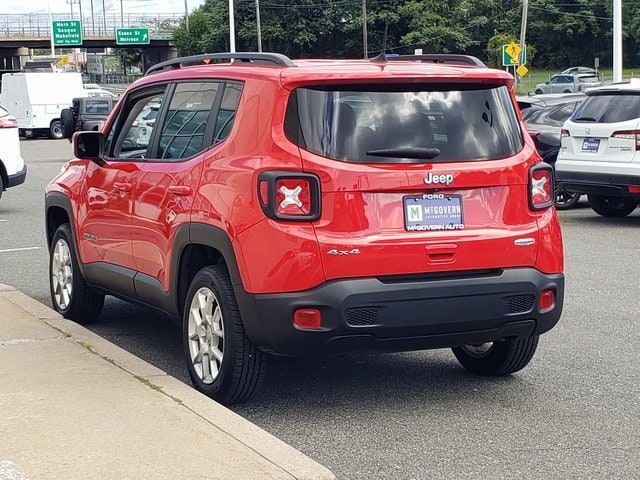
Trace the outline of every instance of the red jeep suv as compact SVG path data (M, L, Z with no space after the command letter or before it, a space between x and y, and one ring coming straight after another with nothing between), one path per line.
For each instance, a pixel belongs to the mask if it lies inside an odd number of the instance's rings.
M523 124L515 100L512 75L487 68L473 56L431 55L353 60L292 60L280 54L240 52L179 58L154 66L124 94L101 131L74 134L74 157L46 189L46 229L50 255L50 282L53 305L63 316L83 324L98 318L106 294L147 306L181 323L188 370L196 388L224 404L245 400L255 391L266 354L304 356L369 351L401 351L449 347L466 370L483 375L506 375L522 369L533 358L539 336L557 324L562 310L564 285L562 236L553 203L554 181L552 167L542 162Z

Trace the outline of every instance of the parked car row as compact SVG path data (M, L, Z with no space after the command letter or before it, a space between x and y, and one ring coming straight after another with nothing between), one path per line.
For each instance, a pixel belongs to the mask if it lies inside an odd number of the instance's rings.
M554 166L560 149L561 141L561 129L563 124L575 110L585 97L584 93L572 93L568 94L561 94L539 95L528 97L518 97L518 102L526 127L533 138L538 151L545 162ZM561 210L571 208L577 205L581 195L574 192L569 191L563 183L556 182L555 204L557 208Z

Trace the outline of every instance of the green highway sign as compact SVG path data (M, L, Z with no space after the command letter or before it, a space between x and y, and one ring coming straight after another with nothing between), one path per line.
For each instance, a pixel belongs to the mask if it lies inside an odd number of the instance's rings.
M78 20L67 20L63 21L53 21L52 24L53 42L55 46L82 45L83 41L82 36L81 22Z
M522 50L517 43L513 42L510 44L506 44L502 46L502 66L514 66L522 64L526 64L526 47ZM522 58L518 62L518 57L519 53Z
M150 44L149 28L116 28L116 45L131 45Z

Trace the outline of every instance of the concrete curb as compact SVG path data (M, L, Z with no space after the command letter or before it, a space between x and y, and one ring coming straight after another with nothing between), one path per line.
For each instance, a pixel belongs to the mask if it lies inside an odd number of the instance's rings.
M197 415L202 420L223 431L269 462L279 467L294 478L303 480L314 480L335 479L333 473L307 456L218 403L203 395L193 388L179 381L165 372L111 343L80 325L61 317L57 312L10 286L0 284L0 298L4 299L88 349L93 353L141 381L160 394L168 396L185 408Z

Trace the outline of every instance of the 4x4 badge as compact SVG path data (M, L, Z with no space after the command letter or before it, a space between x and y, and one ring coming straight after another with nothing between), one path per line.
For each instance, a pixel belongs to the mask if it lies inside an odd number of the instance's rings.
M343 250L332 249L327 252L328 255L340 256L349 255L357 255L361 254L359 249Z
M439 175L429 172L428 176L424 180L424 184L439 184L450 185L453 181L455 177L451 174L443 174Z

